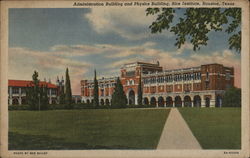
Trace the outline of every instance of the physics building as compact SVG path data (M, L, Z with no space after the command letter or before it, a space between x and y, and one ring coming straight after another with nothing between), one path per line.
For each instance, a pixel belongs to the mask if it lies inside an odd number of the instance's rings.
M168 70L164 70L159 63L134 62L134 63L125 64L120 70L120 79L122 83L124 91L128 99L127 103L130 105L137 105L137 95L139 80L141 80L143 92L143 104L158 107L221 107L225 90L230 87L234 86L234 67L226 67L220 64L210 64L187 68ZM110 105L111 101L111 97L114 90L117 77L111 78L102 78L98 80L99 92L99 101L101 105ZM81 80L81 101L85 103L91 103L93 100L93 94L94 84L93 80Z

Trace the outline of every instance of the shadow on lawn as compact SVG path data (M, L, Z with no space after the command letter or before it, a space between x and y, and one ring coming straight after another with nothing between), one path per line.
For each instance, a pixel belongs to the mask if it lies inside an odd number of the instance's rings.
M49 136L41 135L29 135L21 134L14 132L9 132L9 150L75 150L94 149L133 149L130 147L118 146L114 146L110 147L98 145L93 146L83 143L75 143L67 142L63 139L50 137Z

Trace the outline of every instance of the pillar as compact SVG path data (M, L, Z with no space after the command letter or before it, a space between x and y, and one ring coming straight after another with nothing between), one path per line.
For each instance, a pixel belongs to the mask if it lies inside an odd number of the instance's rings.
M9 105L12 105L13 103L12 104L13 98L12 99L13 94L12 87L8 87L10 88L9 91Z
M216 101L215 99L210 99L210 107L215 107Z
M206 100L205 102L204 98L201 98L201 107L206 107Z
M18 102L20 106L22 103L22 101L21 94L22 96L21 92L21 88L19 88L19 93Z
M135 105L138 105L138 95L135 95Z
M51 99L52 95L52 91L53 90L49 89L49 104L52 104L52 97Z
M194 103L192 99L191 102L191 107L194 107Z

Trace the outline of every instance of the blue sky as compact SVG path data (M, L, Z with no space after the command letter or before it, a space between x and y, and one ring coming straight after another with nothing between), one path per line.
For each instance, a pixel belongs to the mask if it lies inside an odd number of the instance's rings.
M52 82L55 82L56 76L60 76L64 75L66 67L69 67L73 91L74 94L80 94L80 79L92 79L94 69L97 69L98 77L118 76L120 67L125 63L139 60L142 61L155 62L159 60L162 66L167 69L195 66L202 64L218 62L228 66L234 66L236 70L236 75L240 76L240 54L228 49L228 34L221 32L213 32L209 33L209 41L207 46L201 48L201 50L194 52L191 44L187 42L182 48L178 49L174 46L176 36L168 31L164 31L160 34L151 34L148 27L156 17L152 16L146 16L145 11L146 8L129 8L119 9L108 7L91 9L87 8L56 8L44 9L40 8L32 9L9 9L9 79L30 79L34 70L38 71L41 80L51 78ZM184 10L180 10L176 15L181 15ZM240 86L239 78L236 84Z

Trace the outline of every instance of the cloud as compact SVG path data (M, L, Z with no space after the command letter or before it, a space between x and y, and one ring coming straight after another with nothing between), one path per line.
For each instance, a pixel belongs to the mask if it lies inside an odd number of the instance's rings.
M59 75L64 77L66 67L69 67L71 80L72 88L74 94L80 94L80 80L90 78L93 67L97 68L99 75L107 77L119 75L120 69L124 64L138 61L151 62L159 61L161 66L165 69L170 69L183 68L197 66L204 64L218 63L227 66L233 66L235 69L235 82L237 87L241 87L240 83L241 65L240 60L236 54L229 50L225 50L207 53L193 53L189 56L182 57L182 52L191 47L188 45L178 50L169 52L167 51L155 48L156 43L151 42L147 42L140 45L134 46L126 46L114 45L100 44L88 46L89 45L80 45L68 46L64 45L52 47L49 51L39 51L16 47L14 48L9 48L9 79L24 79L31 80L31 76L34 70L39 71L39 77L42 81L44 77L51 78L53 83L55 83L53 80ZM93 55L86 58L79 58L79 54L84 55ZM83 50L91 50L89 51L76 51L75 48ZM96 58L101 59L100 63L96 63ZM87 53L91 51L94 53Z
M108 33L114 33L118 34L122 37L132 40L136 40L154 36L156 35L150 33L150 31L149 27L154 20L154 16L146 16L145 8L111 8L113 9L107 8L92 8L90 12L84 15L84 18L87 18L93 27L93 28L96 32L101 34ZM168 32L168 36L172 35L170 34L172 33ZM168 31L164 31L165 33Z
M50 48L50 49L53 53L54 51L54 55L60 56L64 55L62 56L84 56L92 54L97 54L102 52L103 51L103 47L102 49L101 45L56 45Z
M72 83L72 87L78 87L77 89L73 88L73 93L78 93L79 95L79 87L80 81L84 75L92 65L92 64L87 62L74 60L73 58L70 58L66 56L59 56L55 53L48 51L49 52L44 52L32 50L24 48L20 48L14 47L16 48L9 48L9 65L8 69L9 73L9 79L21 79L30 80L34 70L36 70L39 72L39 76L40 80L42 80L46 77L48 81L48 78L52 79L52 82L55 83L54 81L58 75L63 75L64 77L66 67L70 68L69 69L70 74Z
M125 51L122 51L116 55L119 56L124 56L124 58L116 58L116 61L107 65L106 68L113 68L118 67L119 69L123 65L127 63L138 61L140 61L139 58L144 59L141 61L150 62L154 62L159 61L161 66L165 69L174 69L192 67L201 66L199 65L215 63L222 64L225 66L234 67L235 69L235 84L237 87L241 87L240 84L241 64L240 59L236 58L237 54L236 54L229 50L225 50L216 52L206 53L207 54L201 53L194 53L189 56L185 57L180 56L181 52L183 52L186 48L190 49L191 47L187 45L180 52L176 51L175 53L173 52L169 52L152 48L143 48L139 49L133 48L129 48ZM126 53L130 55L132 54L136 54L140 57L138 58L134 57L134 58L127 56L125 58ZM116 57L114 54L112 57Z

